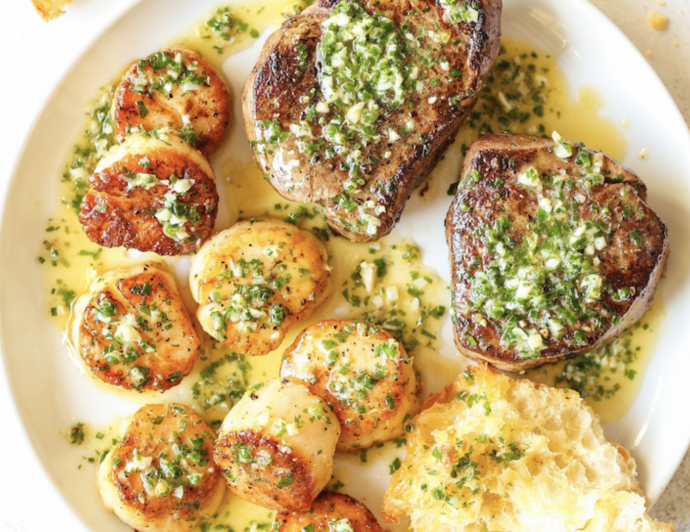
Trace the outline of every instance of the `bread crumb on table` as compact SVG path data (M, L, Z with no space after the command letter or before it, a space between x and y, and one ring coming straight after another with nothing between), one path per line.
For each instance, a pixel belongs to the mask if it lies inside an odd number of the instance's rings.
M644 52L644 56L646 57L650 57L652 54L651 50L645 50Z
M46 22L59 17L64 13L63 7L68 4L73 0L32 0L33 5L41 17Z
M667 17L655 11L650 11L648 18L648 25L652 28L658 31L666 30L669 21Z

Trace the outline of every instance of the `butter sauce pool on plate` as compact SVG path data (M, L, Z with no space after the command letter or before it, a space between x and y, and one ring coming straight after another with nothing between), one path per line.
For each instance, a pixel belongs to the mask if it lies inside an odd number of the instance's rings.
M78 471L77 466L81 460L81 456L85 455L84 448L73 447L68 447L65 440L60 437L55 436L55 446L60 445L67 446L67 450L60 450L68 456L70 455L75 459L69 464L65 465L65 469L64 473L70 474L70 470L74 472L67 484L72 487L68 488L69 496L70 500L75 501L74 496L80 492L85 496L83 500L89 503L90 509L81 513L95 526L103 529L103 523L100 518L105 519L108 527L112 523L113 530L121 529L121 525L113 518L108 517L103 511L99 509L97 498L94 498L92 492L96 492L93 487L92 476L89 470L90 465L85 465ZM450 185L450 182L442 182L444 178L449 181L448 174L453 174L453 167L456 166L459 160L458 150L460 142L456 142L455 150L455 154L450 150L446 155L446 159L434 176L430 179L428 188L424 198L416 198L409 206L403 218L403 223L398 233L408 237L415 234L410 225L417 217L424 214L423 207L428 206L437 205L436 201L446 205L449 200L445 195L446 185ZM100 408L98 412L92 410L75 396L70 397L64 388L58 388L57 400L62 401L65 406L74 413L68 420L63 417L56 418L56 422L51 425L54 427L59 427L58 431L53 429L51 433L55 435L61 429L69 428L69 424L64 421L81 420L89 421L89 426L102 423L106 421ZM56 344L51 352L57 360L48 362L50 369L58 368L57 370L64 378L66 383L70 382L75 384L74 389L83 392L87 395L93 393L94 388L92 383L85 380L83 376L78 375L73 366L68 363L64 364L66 355L64 350L60 346ZM239 93L238 89L241 85L251 65L251 57L246 53L240 53L227 62L225 66L226 77L230 80L235 97ZM110 413L106 418L115 413L119 412L123 414L130 413L135 409L138 398L125 397L117 394L113 395L108 390L107 397L101 392L96 393L97 399L99 406L104 405L109 405L104 411ZM343 478L348 476L353 479L359 479L359 475L352 475L356 471L364 475L370 475L375 476L380 475L379 483L383 483L382 488L385 488L388 476L388 464L386 459L378 460L374 457L375 463L368 462L362 464L362 468L354 465L350 468L345 470L350 473L341 473ZM563 135L574 140L585 140L590 148L600 148L618 157L615 146L609 146L599 145L593 140L588 142L585 130L578 128L574 135L562 127L557 125L556 127ZM442 257L438 260L430 259L429 247L429 243L422 239L416 238L420 243L423 250L422 258L428 261L434 262L434 265L443 278L448 275L444 273L445 267L445 249L440 250L435 256ZM52 237L50 233L43 233L47 225L45 222L48 216L54 214L54 206L45 207L40 219L40 227L35 228L36 237L32 241L38 243L47 236ZM137 51L132 53L132 56L117 62L112 62L124 67L131 58L137 55L145 55L149 53L157 47L167 42L170 34L175 34L177 30L169 33L167 37L143 49L144 45L143 43ZM243 135L237 136L238 131L237 126L239 122L233 123L233 137L229 140L228 145L234 148L242 145ZM371 493L371 496L359 497L378 513L379 503L379 496L375 493ZM80 291L79 281L70 284L69 280L65 274L58 278L61 278L68 290ZM345 485L345 490L350 489L354 495L358 495L358 486L361 482L342 480ZM40 306L40 312L45 313L49 313L50 309L58 306L52 301L48 301L43 300ZM184 275L179 275L185 268L185 260L180 261L172 261L171 266L178 271L178 277L184 278ZM236 218L229 209L225 214L226 218L221 223L219 220L219 227L221 228L229 226L231 220ZM240 158L240 163L250 168L254 165L246 155ZM448 335L446 335L446 348L445 353L449 355L448 360L452 361L452 345L449 349ZM87 264L94 258L87 255L78 255L85 265ZM270 367L264 370L258 369L262 379L267 377L270 371ZM55 288L57 281L57 274L54 281L48 281L50 289ZM31 252L32 259L35 260L37 252L35 247L32 247ZM429 216L429 221L426 231L436 226L430 221L433 219ZM219 170L219 165L223 165L223 161L214 160L216 170ZM53 475L58 474L55 470L55 465L50 465L49 470ZM233 176L233 181L230 185L231 189L236 184L242 182L237 180ZM55 175L55 169L62 166L55 162L51 175ZM308 227L311 222L303 219L299 223L304 224ZM244 188L250 198L252 194L251 188ZM88 100L86 96L79 100L79 105ZM239 69L236 68L238 63L244 61L244 66ZM566 87L564 91L564 99L566 94L570 97L570 92ZM78 117L79 111L73 109L73 116ZM584 100L593 100L585 92ZM443 298L439 296L438 303L443 305ZM219 180L223 180L222 172L219 171ZM409 218L410 224L405 224L405 217ZM277 367L277 363L272 366L267 359L267 365L273 367ZM69 145L62 149L63 153L69 149ZM229 195L226 190L225 197L232 197L232 193ZM80 230L77 226L75 234L80 234ZM117 264L116 258L113 258L113 265ZM358 265L354 260L351 267ZM251 50L258 52L258 46ZM78 253L82 248L76 249L75 243L75 251ZM44 265L40 267L47 270L47 265ZM192 377L186 380L191 384ZM158 401L164 398L160 396L157 396ZM615 129L613 123L609 121L609 124ZM507 2L507 8L513 3ZM664 216L664 212L660 208L660 213ZM113 72L109 72L108 77L112 76ZM31 416L26 418L28 423L31 418ZM95 93L95 89L92 89L91 95ZM434 187L438 188L434 194ZM54 198L50 205L54 205ZM343 275L348 276L344 270ZM591 112L592 117L596 112ZM251 521L251 516L246 518ZM208 7L214 7L210 3ZM610 98L604 98L610 102ZM234 153L242 153L235 150ZM371 491L379 491L378 488ZM54 333L53 338L58 336ZM652 197L652 203L654 206L654 201ZM278 199L274 204L280 202ZM46 324L47 320L41 323ZM265 517L266 512L262 511ZM619 133L618 138L622 138ZM424 190L423 185L420 190ZM105 261L107 259L103 258L101 260ZM83 287L83 277L81 286ZM17 391L15 383L15 393ZM39 252L44 253L43 249ZM49 174L45 172L44 176ZM50 422L47 427L51 426ZM269 207L261 207L265 209ZM72 375L76 375L75 379ZM434 373L430 371L427 373ZM196 16L198 16L198 10Z

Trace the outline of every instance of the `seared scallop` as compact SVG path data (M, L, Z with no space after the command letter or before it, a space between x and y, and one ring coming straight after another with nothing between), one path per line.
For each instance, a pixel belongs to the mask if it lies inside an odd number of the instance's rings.
M208 155L215 151L223 141L230 118L230 102L227 87L216 71L200 54L184 49L163 49L133 64L116 90L112 106L112 116L118 138L122 142L128 134L166 127L179 131L181 136L193 147Z
M213 457L213 431L189 407L175 404L146 405L135 413L123 436L99 465L97 478L98 488L104 505L128 525L141 532L176 532L197 529L202 519L213 516L222 502L225 486Z
M306 530L310 532L381 532L381 528L375 517L366 506L346 494L324 491L316 499L309 510L298 512L279 512L275 518L273 528L274 532L302 532Z
M252 386L232 409L223 422L215 448L215 459L232 491L239 497L269 509L283 511L306 511L331 478L335 448L341 429L336 417L322 400L313 394L303 384L286 380L274 379L263 384Z
M238 353L253 355L263 355L278 347L288 329L307 318L322 301L329 285L329 269L325 248L313 235L292 225L276 221L252 220L238 223L210 239L193 259L190 274L190 286L194 298L200 306L196 314L205 331Z
M104 247L123 247L145 251L153 251L161 255L180 255L195 252L210 235L214 226L218 208L218 198L214 173L207 159L197 150L192 148L174 133L157 131L153 133L130 135L121 145L112 148L99 163L89 181L92 187L82 200L79 219L89 239Z
M397 340L381 328L356 322L329 320L320 322L307 328L284 353L280 373L280 377L300 380L331 407L343 428L337 447L338 451L353 451L403 435L403 421L407 415L416 413L419 408L417 381L412 359Z
M127 389L164 391L178 384L191 370L199 354L200 342L172 277L153 263L113 270L101 275L91 283L88 290L76 300L67 327L66 342L86 368L98 379L106 383Z

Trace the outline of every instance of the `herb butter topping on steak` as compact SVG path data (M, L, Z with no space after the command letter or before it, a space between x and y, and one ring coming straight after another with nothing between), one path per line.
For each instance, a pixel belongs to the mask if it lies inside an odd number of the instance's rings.
M281 29L268 39L257 64L244 87L243 110L246 131L265 178L287 199L314 203L320 207L331 226L352 240L371 241L388 233L397 221L412 189L431 171L473 107L499 51L501 0L342 1L322 0L286 22Z
M520 370L587 352L614 338L646 312L664 268L668 251L666 226L646 203L646 188L636 175L601 153L565 141L555 132L552 140L519 135L490 135L477 140L467 153L458 192L447 215L446 230L450 251L454 328L457 347L468 357L485 360L502 369Z

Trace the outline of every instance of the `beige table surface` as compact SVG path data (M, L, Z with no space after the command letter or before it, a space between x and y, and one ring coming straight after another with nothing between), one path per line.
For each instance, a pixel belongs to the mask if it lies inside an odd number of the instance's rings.
M108 21L137 0L75 0L66 16L47 25L40 21L27 0L1 0L0 5L0 46L3 77L0 86L0 200L3 200L10 173L21 150L21 146L44 102L81 48L103 29ZM2 364L0 364L0 490L0 531L25 532L51 531L84 531L84 527L71 513L35 459L13 406ZM671 92L686 120L690 124L690 0L590 0L621 29L640 51L647 52L648 60ZM677 532L690 532L690 452L683 461L668 487L652 510L654 518L675 524ZM653 31L647 24L648 12L655 10L670 18L670 24L665 31ZM679 423L690 422L690 415Z

